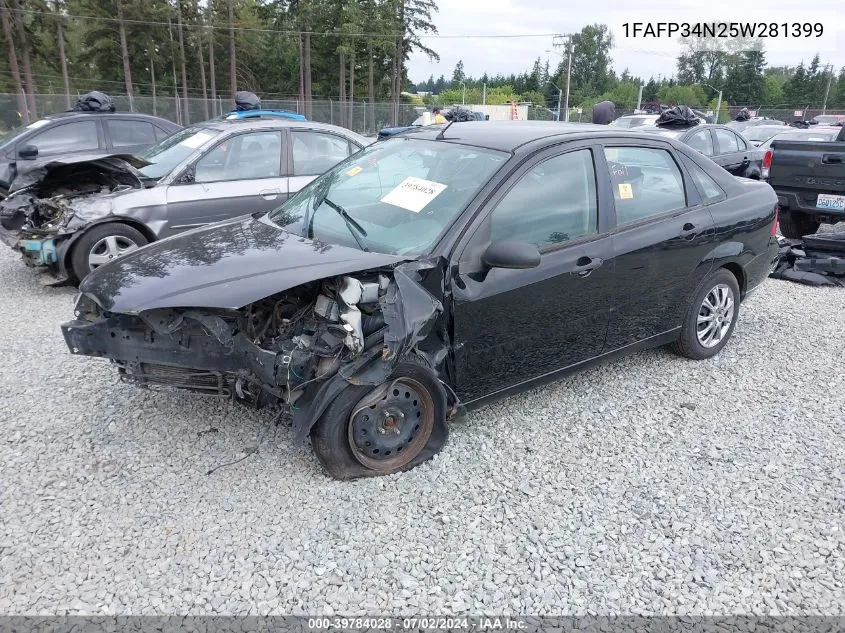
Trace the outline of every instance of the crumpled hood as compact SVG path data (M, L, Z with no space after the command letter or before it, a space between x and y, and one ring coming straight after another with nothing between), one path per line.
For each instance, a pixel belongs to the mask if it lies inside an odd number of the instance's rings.
M119 172L131 174L137 178L139 187L142 186L143 175L137 169L150 164L147 160L128 154L109 154L100 152L96 153L77 154L59 158L48 158L31 162L18 161L18 174L11 184L10 193L37 184L49 176L53 177L58 176L61 171L76 168L86 163L106 171Z
M258 219L248 216L194 230L154 243L93 271L79 284L80 291L95 300L103 309L120 313L136 313L150 309L176 307L239 308L260 299L308 282L333 276L396 264L407 259L399 256L366 252L353 248L314 241L286 232L265 218Z

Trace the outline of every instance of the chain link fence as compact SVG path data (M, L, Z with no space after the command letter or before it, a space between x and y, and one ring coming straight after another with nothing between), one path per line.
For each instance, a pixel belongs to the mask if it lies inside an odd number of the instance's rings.
M111 95L117 111L145 113L162 117L184 126L220 116L234 108L229 98L207 99L190 97L186 99L170 96L141 96ZM394 108L393 103L356 101L342 103L338 100L326 99L311 101L310 120L342 126L364 135L374 135L381 129L392 125ZM0 93L0 133L48 114L69 110L78 95L52 94L35 94L35 115L20 107L23 101L22 95ZM757 105L723 105L720 123L734 119L742 108L746 107L758 115L789 122L802 118L808 120L825 112L819 108ZM281 99L262 99L262 108L285 110L306 114L303 101L295 98ZM426 108L421 105L399 104L397 125L410 125ZM537 106L528 106L528 119L554 121L557 115L554 109ZM570 122L592 122L592 111L588 108L570 109ZM616 107L617 117L634 113L634 109ZM714 109L710 105L690 106L702 112L709 112ZM845 114L845 110L828 110L825 114ZM795 115L798 110L803 115Z
M110 95L118 111L151 114L171 120L184 126L217 117L234 109L231 100L227 98L212 99L194 98L185 99L169 96L136 96L131 99L124 95ZM338 100L312 100L309 120L342 126L364 135L371 135L392 124L394 104L382 102L373 103L358 101L342 103ZM35 94L35 115L20 108L22 98L14 94L0 94L0 132L32 121L44 115L68 110L76 100L76 95L54 94ZM305 114L304 102L297 99L262 99L262 109L285 110ZM409 125L426 109L422 106L399 103L398 125Z

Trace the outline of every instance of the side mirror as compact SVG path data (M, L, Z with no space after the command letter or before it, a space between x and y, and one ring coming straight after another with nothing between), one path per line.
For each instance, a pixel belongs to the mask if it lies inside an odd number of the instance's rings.
M498 240L492 242L485 250L482 256L482 263L491 268L524 269L535 268L540 264L541 256L538 249L533 245L526 242L506 240Z
M30 144L26 144L21 146L18 150L18 157L27 160L31 160L37 158L39 150L35 145Z

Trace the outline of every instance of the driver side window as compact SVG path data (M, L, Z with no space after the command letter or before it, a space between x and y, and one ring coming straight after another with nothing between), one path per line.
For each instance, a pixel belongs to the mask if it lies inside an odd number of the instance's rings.
M596 175L591 152L588 148L570 152L545 160L524 174L502 199L491 215L491 240L513 240L527 242L536 246L540 249L589 235L597 233Z
M224 139L196 162L194 182L199 183L279 177L281 168L281 135L279 131L264 131L237 135Z

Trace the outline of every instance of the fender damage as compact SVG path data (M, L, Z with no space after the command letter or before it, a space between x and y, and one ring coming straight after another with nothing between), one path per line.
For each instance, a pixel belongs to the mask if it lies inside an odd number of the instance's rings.
M137 169L149 163L136 157L117 154L87 154L59 160L49 160L31 168L13 181L10 195L0 203L0 236L7 245L20 252L27 266L57 266L60 270L73 235L92 223L109 217L113 211L112 197L125 191L145 188L145 179Z
M452 383L448 361L449 333L443 304L436 297L444 297L445 262L436 259L408 262L306 282L240 308L154 308L133 314L108 312L89 296L81 294L75 310L76 319L61 326L67 344L73 354L110 358L116 365L121 380L145 387L174 387L237 400L257 407L274 401L290 408L296 438L303 441L326 408L347 385L379 385L387 381L399 361L412 355L431 369L444 384ZM449 405L453 408L458 404L451 395Z

